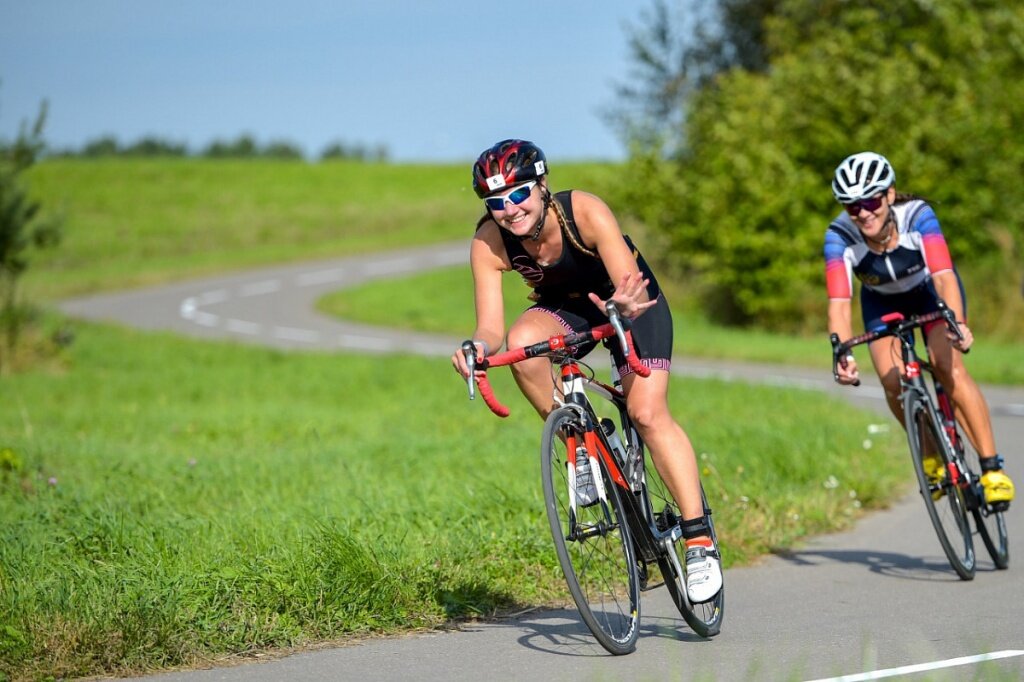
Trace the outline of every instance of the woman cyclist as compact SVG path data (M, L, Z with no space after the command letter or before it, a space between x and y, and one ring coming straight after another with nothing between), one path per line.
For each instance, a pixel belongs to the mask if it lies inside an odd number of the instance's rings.
M607 204L590 193L569 190L552 194L547 186L547 162L542 150L528 140L504 139L481 153L472 168L473 188L485 204L486 212L478 221L470 253L477 323L472 338L480 358L500 350L505 332L501 275L514 270L534 289L530 297L534 301L511 326L506 339L509 348L532 344L560 334L585 331L606 322L604 302L614 300L623 316L634 319L633 334L638 358L652 370L648 378L639 378L629 368L617 347L612 347L630 415L650 451L656 467L679 506L683 518L681 529L686 542L687 591L692 602L711 600L723 585L718 551L710 539L701 501L699 473L690 439L669 412L667 400L672 343L672 325L669 307L650 269L628 237L624 236ZM518 386L543 419L552 411L553 380L548 359L534 358L510 366ZM451 356L455 370L468 379L469 371L460 348ZM582 357L594 346L581 350Z
M828 225L824 246L827 288L829 297L828 318L829 330L844 341L853 335L851 321L852 276L860 279L862 316L865 330L884 328L881 317L894 311L908 316L928 313L938 309L936 295L946 302L955 315L964 340L959 340L940 321L925 329L928 352L941 383L963 419L970 438L979 453L986 503L1004 509L1014 497L1014 485L1003 469L1003 460L997 453L987 404L977 384L965 369L961 353L973 344L973 335L967 325L966 300L961 280L955 269L933 208L919 197L895 191L895 172L884 156L868 151L851 155L838 165L831 185L835 198L845 209ZM902 423L903 415L899 399L902 365L897 339L890 337L874 340L868 348L891 410ZM850 354L837 369L839 383L850 384L858 379L858 361ZM925 468L930 478L940 480L945 473L937 456L925 457Z

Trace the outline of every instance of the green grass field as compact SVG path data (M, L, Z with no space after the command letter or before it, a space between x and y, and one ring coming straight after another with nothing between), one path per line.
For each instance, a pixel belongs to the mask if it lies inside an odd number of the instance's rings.
M288 353L72 321L76 340L56 356L0 377L0 678L41 679L149 671L374 633L396 632L509 610L568 601L544 521L537 462L540 423L503 371L494 377L497 392L514 410L508 421L495 418L478 402L471 403L443 358L394 357L387 360L340 353ZM33 263L26 291L39 303L78 293L165 281L251 265L344 254L468 237L478 203L463 192L465 169L253 162L147 161L46 162L33 171L34 191L68 206L67 238L59 250ZM898 430L872 435L869 425L891 421L809 392L674 378L671 406L695 443L729 566L749 562L773 548L790 546L809 534L840 528L910 485L911 471ZM355 293L413 302L431 286L441 296L468 275L454 269ZM441 298L445 332L471 325L464 298ZM608 176L607 166L581 166L564 170L565 184L584 186ZM392 307L384 322L422 327L422 308ZM685 352L694 327L681 315L680 345ZM50 315L37 333L68 324ZM520 297L513 279L508 296Z
M65 677L156 669L276 647L292 647L359 634L395 631L567 600L544 519L538 462L540 423L504 373L495 376L496 391L514 410L506 422L469 400L445 361L397 356L383 368L376 359L344 354L289 353L199 342L82 323L60 367L4 377L5 408L0 422L0 671L16 678ZM869 424L878 420L807 392L689 380L673 381L674 410L695 441L729 566L741 563L806 535L847 525L865 507L879 506L910 480L910 467L891 433L865 452Z

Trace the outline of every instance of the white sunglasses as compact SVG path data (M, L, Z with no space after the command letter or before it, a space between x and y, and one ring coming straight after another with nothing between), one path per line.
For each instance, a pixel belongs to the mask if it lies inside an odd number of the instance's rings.
M537 181L530 181L514 188L503 194L491 196L484 199L485 206L492 210L504 210L507 201L515 205L519 205L528 199L531 193L533 188L537 185Z

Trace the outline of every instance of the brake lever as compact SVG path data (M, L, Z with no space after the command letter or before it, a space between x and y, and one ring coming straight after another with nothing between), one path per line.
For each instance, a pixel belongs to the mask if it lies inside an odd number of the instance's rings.
M940 311L947 325L947 328L953 332L959 341L963 341L965 337L963 333L960 329L954 313L940 297L937 302ZM965 354L969 353L970 348L960 351Z
M608 300L605 305L606 312L618 339L623 353L623 357L628 357L629 353L629 347L626 339L621 316L614 301Z
M466 379L467 383L469 397L470 401L475 399L475 381L476 359L476 345L471 341L467 340L462 343L461 350L465 358L469 373Z
M845 368L847 364L842 354L843 353L839 339L838 334L832 333L830 336L833 352L833 371L834 379L838 384L839 375L835 368L840 364ZM860 380L858 379L851 384L856 387L860 386Z

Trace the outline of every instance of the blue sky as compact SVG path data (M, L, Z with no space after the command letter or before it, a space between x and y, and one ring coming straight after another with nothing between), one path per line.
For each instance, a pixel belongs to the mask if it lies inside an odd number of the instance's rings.
M151 134L198 150L214 139L232 139L245 132L261 143L287 139L313 157L332 141L386 146L395 161L465 161L499 139L511 136L529 138L542 146L550 159L623 158L625 149L600 114L615 105L615 86L630 76L627 24L637 25L651 4L645 1L563 0L504 2L401 0L196 1L192 0L0 0L0 138L13 139L21 123L33 119L43 98L51 107L44 137L53 148L75 146L109 133L125 144Z

